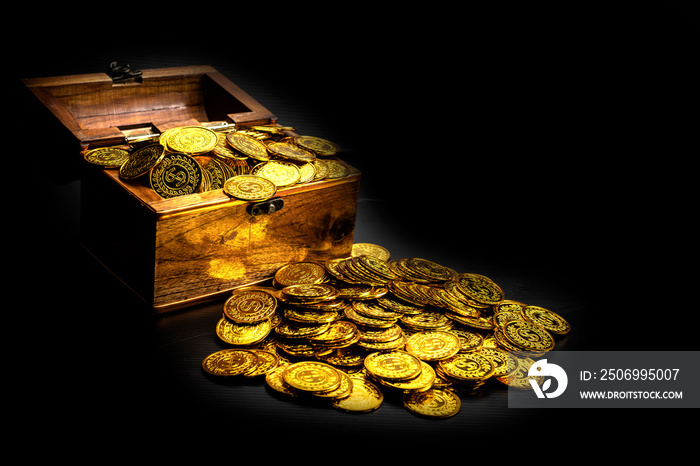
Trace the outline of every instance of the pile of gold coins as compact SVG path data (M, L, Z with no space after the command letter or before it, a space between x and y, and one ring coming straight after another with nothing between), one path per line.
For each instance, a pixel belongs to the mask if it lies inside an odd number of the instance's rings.
M118 169L120 178L127 180L147 178L151 188L163 198L168 198L221 189L233 197L248 200L262 200L272 196L278 187L284 187L326 179L344 178L350 172L346 165L332 158L340 149L336 144L318 137L293 135L295 128L276 125L241 127L230 125L224 130L215 130L201 126L175 127L149 139L134 141L131 145L104 147L86 151L83 156L86 161L104 168ZM245 175L245 179L239 179L226 185L228 180Z
M215 330L220 340L231 347L207 356L201 364L205 373L214 377L262 377L273 392L292 399L324 399L337 409L349 412L369 412L381 407L386 391L399 394L406 409L418 415L435 418L450 417L461 411L460 395L474 394L490 383L532 390L527 372L536 358L553 349L556 337L568 333L571 326L561 316L544 308L506 299L502 289L488 277L473 273L461 273L423 258L392 259L386 249L376 244L354 244L351 257L328 260L324 263L295 262L278 269L270 286L249 286L235 290L225 303Z

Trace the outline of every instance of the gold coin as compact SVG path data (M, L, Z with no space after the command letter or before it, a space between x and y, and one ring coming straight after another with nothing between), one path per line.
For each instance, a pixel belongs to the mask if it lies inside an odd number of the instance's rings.
M453 270L431 261L420 258L409 258L406 263L406 265L419 274L432 281L446 281L457 275Z
M456 278L456 283L460 291L470 298L484 304L495 305L502 301L504 296L502 289L494 282L490 278L474 273L461 273Z
M460 348L459 352L468 352L477 350L481 348L484 344L484 338L480 334L460 329L451 329L450 332L458 336L460 340Z
M254 344L260 342L268 336L272 328L272 324L269 319L256 324L237 324L230 321L223 316L218 322L215 330L218 337L224 342L232 345L243 346Z
M508 341L517 347L525 351L530 351L537 352L548 351L553 348L555 343L553 338L543 327L524 320L514 320L505 323L502 328L502 334Z
M299 166L300 178L298 182L300 184L309 182L314 180L316 173L316 169L314 163L308 162Z
M441 418L447 418L455 415L460 411L461 405L461 400L452 390L433 388L425 391L410 392L403 395L403 405L410 411L423 416Z
M439 361L439 367L447 376L464 381L482 381L492 376L495 370L494 366L490 359L481 354L473 352L467 353L459 353L453 357Z
M295 262L286 265L277 270L274 277L275 282L281 287L285 287L293 285L308 284L314 284L322 282L326 276L326 271L325 267L319 264L311 262Z
M191 157L182 153L169 153L164 156L158 165L151 169L150 178L150 182L151 188L163 198L171 198L191 194L197 191L203 179L203 175L201 167L197 161Z
M128 179L136 178L148 172L161 161L165 154L165 148L160 144L150 144L136 150L129 158L119 169L119 174L121 178Z
M398 350L372 353L365 358L364 365L367 371L374 376L391 381L399 381L408 380L416 377L421 373L422 367L421 361L413 355L405 351Z
M218 145L218 134L212 130L199 126L188 126L178 128L169 133L167 139L168 148L176 152L182 152L191 155L196 155L203 154L212 150Z
M129 159L130 155L128 151L115 147L104 147L87 151L84 155L85 160L92 164L101 166L105 168L116 168L120 167Z
M223 188L224 192L230 196L238 199L250 201L261 201L272 198L276 192L277 186L271 181L262 177L254 175L237 175L225 181Z
M301 284L284 287L281 291L282 295L289 300L296 302L314 302L335 299L339 293L334 287L324 284Z
M426 331L413 334L407 340L405 349L423 361L435 361L445 359L454 356L461 349L461 343L459 337L451 333L444 331Z
M382 405L383 399L383 394L377 386L363 377L351 377L352 385L352 389L349 396L342 399L332 400L332 406L340 410L348 412L364 413L373 411L377 409Z
M323 161L317 158L312 162L314 166L315 170L315 174L313 180L314 181L318 181L326 178L329 172L328 165Z
M298 182L301 177L301 173L298 167L292 163L283 161L272 160L257 165L252 169L251 174L263 177L273 182L278 188L292 185Z
M270 371L265 374L265 380L267 385L274 390L285 395L293 397L297 396L297 393L287 385L283 381L282 375L287 366L288 365L278 365L274 369Z
M306 392L314 392L334 390L341 386L342 378L338 371L330 365L321 362L309 361L302 361L290 365L286 368L282 375L284 382L293 388L299 390Z
M319 156L327 157L335 155L340 149L337 144L321 138L310 136L302 136L304 135L294 137L293 142L298 146Z
M526 306L521 312L524 317L531 322L544 328L551 333L559 335L563 335L569 332L571 328L569 323L563 318L554 312L544 308L536 306Z
M352 247L351 254L354 257L366 255L367 256L371 256L386 262L388 262L390 258L390 252L385 248L381 246L375 244L367 243L354 243Z
M249 324L258 323L270 318L274 313L277 307L277 300L272 294L260 289L253 290L241 289L233 292L224 304L224 313L227 318L236 323Z
M252 352L257 356L257 364L254 369L243 374L246 377L254 377L267 374L276 368L279 362L279 357L273 352L266 350L252 348L248 350Z
M312 162L316 158L315 154L289 143L283 142L274 142L267 145L267 150L271 153L277 156L288 160L292 160L298 162Z
M347 374L341 370L337 370L341 380L339 387L333 390L320 391L316 391L312 393L315 396L321 398L337 399L341 399L346 397L350 395L353 387L353 382Z
M422 391L429 389L435 380L436 376L436 372L428 363L421 361L422 367L421 374L417 377L408 381L390 382L385 380L381 380L383 385L403 390Z
M229 145L236 151L248 157L261 161L268 161L270 157L265 144L251 137L236 132L232 132L227 134L226 138Z
M348 167L342 163L332 159L324 160L329 170L327 177L329 179L337 179L346 177L350 172Z
M542 385L544 381L545 377L541 376L537 376L533 377L529 376L529 370L535 361L530 358L524 358L514 357L518 366L511 372L508 375L496 377L496 380L509 386L510 387L523 390L532 390L532 386L529 381L534 378L538 385Z
M498 377L507 376L518 368L518 360L509 353L504 350L497 348L480 348L479 353L489 358L495 367L493 376Z
M203 370L212 375L227 377L240 375L245 373L254 368L257 364L258 359L255 353L247 350L239 349L225 349L212 354L208 356L203 360L202 365Z

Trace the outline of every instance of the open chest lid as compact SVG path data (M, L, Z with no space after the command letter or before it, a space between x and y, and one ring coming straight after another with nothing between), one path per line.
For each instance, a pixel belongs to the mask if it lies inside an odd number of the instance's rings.
M23 80L24 84L79 143L76 151L124 144L137 139L157 137L172 128L187 126L205 126L213 129L218 125L239 125L244 126L276 124L276 117L268 110L211 66L193 66L142 70L137 79L115 80L106 73L100 73L28 79ZM143 183L122 179L116 170L103 170L104 175L111 179L157 215L168 215L203 207L238 201L225 194L222 189L200 192L172 198L163 198ZM348 179L323 180L280 189L279 193L323 187L348 181L360 175L359 171L345 163L349 171Z
M211 66L191 66L142 70L137 79L115 80L106 73L100 73L28 79L23 80L24 84L78 141L83 149L122 144L130 138L159 134L172 127L205 124L209 122L222 122L254 124L269 124L277 122L275 116L245 92Z

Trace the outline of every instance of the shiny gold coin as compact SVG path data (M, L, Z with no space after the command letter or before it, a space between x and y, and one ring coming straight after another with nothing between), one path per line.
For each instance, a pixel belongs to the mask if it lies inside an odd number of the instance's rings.
M223 316L218 322L215 329L217 336L225 343L238 346L242 346L251 345L259 342L266 338L270 333L273 325L269 319L256 324L237 324L230 321Z
M258 358L255 353L247 350L239 349L225 349L212 354L206 357L202 363L202 369L208 373L217 376L227 377L240 375L245 373L256 366Z
M232 132L227 134L226 138L228 143L233 149L241 154L259 161L268 161L270 158L267 148L263 143L251 137L236 132Z
M314 181L319 181L325 179L329 173L329 169L327 164L323 161L317 158L312 162L314 166L315 170L315 174L313 180Z
M480 348L479 353L489 358L494 365L494 372L493 377L499 377L506 376L515 371L518 366L518 361L509 353L504 350L496 348Z
M281 290L282 295L289 301L298 302L317 302L321 300L328 300L333 299L338 296L338 291L332 286L325 284L301 284L288 286Z
M419 376L413 379L407 381L391 382L382 379L382 383L383 385L402 390L423 391L429 389L432 385L436 377L436 372L428 363L421 361L422 366L422 370Z
M339 387L333 390L321 391L316 391L312 393L315 396L321 398L338 399L342 399L347 397L351 394L353 386L353 382L350 377L346 373L341 370L336 369L341 379Z
M147 173L161 161L165 154L165 148L160 144L151 144L135 150L127 161L119 167L119 174L121 178L128 179L136 178Z
M195 159L183 153L168 153L162 159L158 165L151 169L150 176L150 182L151 188L163 198L171 198L195 193L202 182L203 176L201 167Z
M283 187L290 186L300 181L301 173L299 169L295 164L288 162L276 160L271 160L257 165L252 169L251 174L263 177L273 182L278 188Z
M105 168L117 168L124 164L130 157L130 153L126 150L115 147L104 147L87 151L84 155L84 159L88 162L92 164L101 166Z
M479 350L484 344L484 339L479 333L467 331L466 330L453 328L454 329L450 329L450 333L457 335L460 340L460 348L459 352L469 352Z
M371 256L378 259L383 261L388 262L390 258L390 252L385 248L381 246L375 244L367 243L354 243L352 247L351 255L354 257L361 256Z
M411 392L404 394L403 401L404 406L410 411L423 416L441 418L447 418L455 415L461 410L461 399L451 390L434 388L424 391Z
M439 368L448 376L461 381L482 381L492 376L495 370L494 365L489 358L481 354L474 352L468 353L459 353L452 357L445 360L441 360L438 364Z
M319 264L311 262L293 262L282 267L275 272L274 281L282 287L305 284L316 284L322 282L326 276L326 271L325 267Z
M283 379L287 384L295 389L307 392L314 392L335 390L341 385L342 379L338 371L331 366L322 362L310 361L302 361L288 366L282 374Z
M268 144L267 149L269 152L281 158L298 162L312 162L316 158L315 154L301 148L293 144L284 142L275 142Z
M316 173L316 169L313 163L308 162L299 166L300 177L298 183L300 184L309 182L314 180Z
M495 305L503 300L504 294L501 288L489 278L482 275L471 273L462 273L456 277L456 282L460 291L470 298L484 304Z
M260 201L272 198L276 192L277 186L271 181L262 177L254 175L238 175L228 179L224 184L223 189L225 193L232 197L243 200L252 201Z
M298 146L319 156L327 157L335 155L340 149L337 144L321 138L310 136L305 136L303 135L294 137L293 142Z
M218 145L218 134L212 130L198 126L189 126L175 129L168 135L167 140L168 148L173 151L185 153L189 155L196 155L203 154L212 150Z
M502 328L502 334L508 341L520 349L525 351L540 352L549 351L554 347L555 343L553 338L543 327L524 320L514 320L505 323Z
M270 351L252 348L248 350L252 352L257 356L257 364L254 369L253 369L242 374L246 377L256 377L261 375L265 375L275 369L279 362L279 357L274 353Z
M324 160L329 169L329 172L327 176L328 179L337 179L347 177L350 171L348 167L342 163L332 159Z
M561 335L567 334L571 328L570 324L563 318L554 312L544 308L536 306L526 306L521 312L524 317L531 322L542 327L549 332L554 334Z
M423 361L435 361L445 359L454 356L461 349L461 343L459 337L449 332L443 331L426 331L413 334L407 339L406 346L406 350Z
M364 365L367 371L374 376L391 381L402 381L411 379L418 376L422 369L421 361L413 355L405 351L397 350L392 351L372 353L365 358Z
M268 386L272 389L278 392L288 396L293 397L297 396L297 392L292 389L287 385L284 382L282 375L285 370L287 365L278 364L274 369L270 371L265 374L265 381Z
M249 324L258 323L270 318L274 313L277 307L277 299L270 293L261 289L250 290L245 288L234 291L224 304L224 314L227 318L236 323Z
M415 272L432 281L446 281L457 275L453 270L429 260L420 258L409 258L405 264Z
M533 359L529 358L516 357L511 355L516 360L517 364L517 368L508 374L508 375L496 377L496 380L509 386L509 387L524 390L532 390L532 386L530 383L530 378L536 381L538 385L542 385L544 381L545 377L541 376L531 377L529 375L529 369L535 362Z
M342 399L332 401L332 406L340 410L348 412L363 413L374 411L381 406L384 398L380 389L370 381L363 377L351 377L352 385L352 389L349 396Z

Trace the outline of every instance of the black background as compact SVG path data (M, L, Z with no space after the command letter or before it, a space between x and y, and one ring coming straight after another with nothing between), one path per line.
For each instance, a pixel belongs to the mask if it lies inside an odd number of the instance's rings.
M221 348L213 332L222 301L154 318L121 285L92 261L79 245L79 186L69 152L36 127L18 78L101 72L113 59L137 69L205 64L214 66L275 114L279 122L339 143L342 158L363 171L355 241L383 244L396 257L425 256L461 271L484 273L500 283L509 297L555 309L572 322L573 331L558 350L695 350L691 332L695 319L696 248L693 233L697 210L693 158L697 153L697 16L693 10L664 2L626 8L586 3L486 7L327 5L308 10L295 5L188 5L182 8L143 5L127 16L81 10L27 11L17 16L21 33L5 39L8 98L4 165L8 270L6 310L16 339L9 353L20 394L32 393L21 421L26 430L54 430L77 420L76 438L119 440L121 446L175 440L180 447L207 437L219 450L257 440L275 442L285 438L337 441L345 450L398 438L418 449L473 438L504 439L519 456L528 440L545 437L579 445L616 439L620 432L664 434L660 426L683 419L674 411L599 410L595 411L508 410L503 391L493 390L481 398L463 398L462 413L449 421L427 421L411 415L394 400L368 416L345 415L325 406L301 404L275 398L259 383L228 386L205 378L197 366L204 356Z

